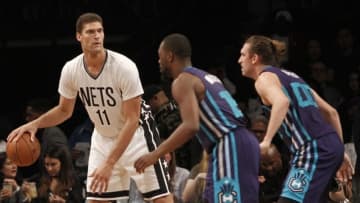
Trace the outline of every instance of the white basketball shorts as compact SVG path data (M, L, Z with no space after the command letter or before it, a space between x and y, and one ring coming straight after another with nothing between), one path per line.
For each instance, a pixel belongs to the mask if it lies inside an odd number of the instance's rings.
M95 191L90 191L90 184L92 180L92 176L87 178L87 200L115 200L128 199L129 195L130 177L134 180L140 192L142 193L145 200L151 200L170 194L170 191L168 182L169 176L166 168L165 167L163 159L159 159L157 163L149 167L141 174L137 173L134 167L134 162L142 155L146 154L150 151L154 150L158 145L159 141L158 129L154 128L154 122L143 122L138 128L135 133L127 148L115 165L113 169L112 174L109 180L107 191L100 194ZM104 163L115 143L115 139L99 135L95 129L92 136L88 167L88 176L99 166Z

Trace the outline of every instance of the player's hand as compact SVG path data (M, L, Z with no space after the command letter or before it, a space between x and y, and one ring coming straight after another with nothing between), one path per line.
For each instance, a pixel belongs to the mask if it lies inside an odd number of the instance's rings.
M14 141L16 142L20 137L21 136L26 132L30 133L31 141L34 141L35 135L37 131L37 127L34 126L33 122L31 122L26 124L25 124L17 128L11 132L10 133L7 138L7 141L10 142Z
M154 152L150 152L147 154L142 156L135 161L134 166L137 172L139 173L143 173L146 168L151 165L155 164L158 159Z
M113 169L113 165L112 165L108 163L103 163L105 164L100 165L100 167L95 169L95 171L88 177L92 177L90 185L90 189L91 191L101 193L106 191L108 187L109 179L111 175Z
M269 141L263 140L260 144L260 153L262 154L266 154L269 149L270 149L271 141Z
M354 173L354 169L351 163L349 156L348 157L347 153L344 153L344 158L342 163L336 174L336 179L342 183L346 183L346 182L351 180Z

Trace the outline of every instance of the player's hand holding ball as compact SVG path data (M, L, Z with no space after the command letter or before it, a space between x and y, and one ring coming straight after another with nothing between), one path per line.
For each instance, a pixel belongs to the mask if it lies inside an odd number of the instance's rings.
M40 144L37 138L35 136L32 142L31 137L29 133L25 133L21 135L20 134L19 139L15 140L17 141L14 140L10 142L8 141L6 145L6 151L8 158L12 161L18 166L22 167L27 166L29 166L36 162L40 155Z

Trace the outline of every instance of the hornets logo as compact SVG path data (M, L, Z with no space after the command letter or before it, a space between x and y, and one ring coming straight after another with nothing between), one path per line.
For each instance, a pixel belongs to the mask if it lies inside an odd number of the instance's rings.
M234 188L235 187L233 183L231 183L231 180L227 178L225 178L220 181L221 185L219 185L219 187L220 191L216 194L218 194L218 199L220 203L238 203L237 196L238 195Z
M304 190L307 184L305 172L303 170L299 170L289 179L288 183L288 187L294 192L304 192Z

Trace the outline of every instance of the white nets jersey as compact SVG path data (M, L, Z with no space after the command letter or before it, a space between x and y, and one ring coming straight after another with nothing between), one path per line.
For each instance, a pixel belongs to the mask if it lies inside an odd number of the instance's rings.
M122 102L143 94L143 90L137 68L134 62L125 56L110 50L106 50L106 59L103 67L99 75L96 77L91 76L87 71L82 54L67 62L62 69L58 90L61 95L67 98L75 98L78 94L95 126L96 131L103 136L109 137L113 137L117 136L124 123L124 119L122 111Z

